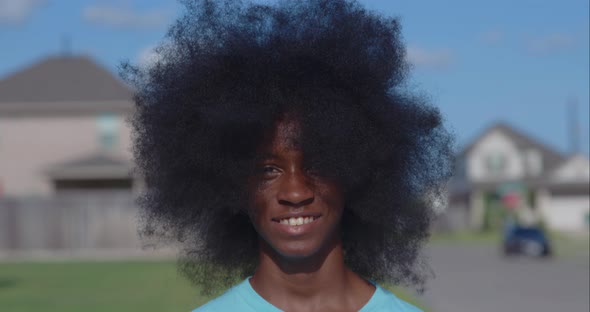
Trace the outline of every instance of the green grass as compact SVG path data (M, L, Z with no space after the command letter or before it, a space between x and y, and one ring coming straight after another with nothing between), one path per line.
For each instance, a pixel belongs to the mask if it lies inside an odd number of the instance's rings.
M72 262L66 261L47 263L34 262L12 263L0 263L0 311L5 312L77 312L81 311L88 312L123 312L190 311L211 299L200 295L200 289L191 286L188 281L177 273L175 263L171 261L148 261ZM400 297L418 306L424 307L410 293L398 288L387 287Z
M585 234L581 234L579 233L576 235L557 232L550 232L549 235L549 239L553 247L555 256L573 258L583 258L587 259L590 258L590 238L587 233Z
M553 231L548 231L547 235L555 257L576 258L586 259L590 258L590 239L588 233L580 233L570 234ZM501 246L502 242L502 234L498 231L455 231L457 232L437 233L433 234L429 243L436 245L444 245L448 244L461 245L480 244Z
M37 311L52 312L83 311L87 312L110 311L140 311L144 312L159 311L190 311L210 299L199 295L199 290L190 286L188 282L177 274L173 262L71 262L49 263L0 263L0 310L4 312L20 312Z

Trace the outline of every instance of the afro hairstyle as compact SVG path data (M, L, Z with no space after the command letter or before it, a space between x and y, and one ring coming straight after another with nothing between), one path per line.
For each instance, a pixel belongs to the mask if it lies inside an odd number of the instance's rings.
M122 76L135 87L136 110L131 120L134 136L134 153L139 171L145 180L146 187L140 198L140 235L181 246L179 267L192 281L204 286L205 292L227 286L255 272L258 254L258 236L248 216L248 196L245 185L254 167L257 149L282 115L295 113L301 130L299 142L307 166L340 182L345 190L345 205L342 220L342 238L346 264L356 273L372 281L408 285L421 289L431 272L421 255L421 248L428 237L436 206L445 201L444 187L452 172L453 136L446 130L439 112L424 96L411 91L407 83L409 70L398 20L368 11L355 1L335 0L307 0L260 4L238 1L186 0L184 13L171 27L165 39L156 49L158 57L149 65L122 64Z

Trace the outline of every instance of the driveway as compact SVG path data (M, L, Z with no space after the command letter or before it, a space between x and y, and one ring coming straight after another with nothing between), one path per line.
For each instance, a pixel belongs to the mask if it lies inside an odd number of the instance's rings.
M436 275L428 284L422 299L435 312L554 312L558 311L577 312L589 312L589 275L590 271L587 252L579 252L547 259L503 258L496 245L470 245L442 244L429 247L430 262Z

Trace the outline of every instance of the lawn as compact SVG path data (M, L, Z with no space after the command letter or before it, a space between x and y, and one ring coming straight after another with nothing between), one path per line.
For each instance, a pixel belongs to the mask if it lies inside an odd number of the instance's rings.
M199 295L199 290L190 286L186 280L178 276L173 262L145 262L87 262L31 263L0 263L0 310L4 312L30 312L34 311L57 312L82 311L86 312L123 311L139 311L143 312L160 311L189 311L203 303L208 299Z
M178 275L173 261L131 261L127 262L112 261L108 262L61 262L43 263L35 262L13 263L0 263L0 311L5 312L75 312L102 312L106 311L113 312L121 311L133 312L189 311L211 299L200 295L199 289L190 285L186 279ZM418 304L416 300L400 289L395 289L397 295Z
M547 234L554 256L571 258L581 256L586 258L590 257L590 239L587 232L579 233L565 233L548 231ZM495 231L479 232L481 231L456 231L458 232L438 233L434 233L430 240L430 244L439 245L451 244L458 245L466 245L481 244L501 246L502 242L502 233Z

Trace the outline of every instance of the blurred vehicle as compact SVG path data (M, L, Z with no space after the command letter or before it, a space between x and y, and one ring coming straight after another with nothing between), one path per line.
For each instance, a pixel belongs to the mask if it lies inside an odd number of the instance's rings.
M516 225L507 230L504 235L503 246L504 255L523 255L535 257L546 257L552 254L551 246L546 234L541 228L535 227L525 227Z

